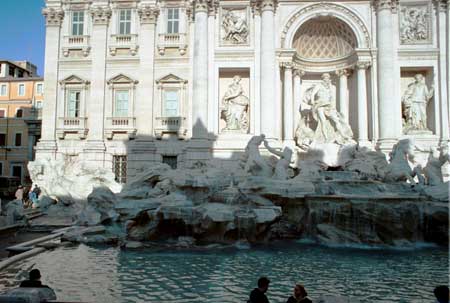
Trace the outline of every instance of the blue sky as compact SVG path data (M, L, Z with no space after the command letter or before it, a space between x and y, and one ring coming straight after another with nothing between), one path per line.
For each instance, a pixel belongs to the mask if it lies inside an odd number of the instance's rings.
M0 35L2 38L0 44L0 59L13 60L25 60L30 61L38 66L38 74L43 76L45 45L45 19L40 12L44 6L44 0L0 0Z

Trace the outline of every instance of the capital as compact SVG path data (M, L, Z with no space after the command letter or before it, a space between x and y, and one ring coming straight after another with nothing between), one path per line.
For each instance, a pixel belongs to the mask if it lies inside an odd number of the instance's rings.
M142 24L156 24L157 18L159 14L159 12L158 8L148 5L143 5L139 7L137 12L138 12L139 17Z
M342 76L349 77L352 73L353 72L349 69L339 69L341 70L336 70L336 72L335 72L337 76L341 77Z
M288 69L292 70L294 66L295 65L291 62L280 62L280 67L286 69Z
M391 12L396 13L397 11L399 0L373 0L373 4L375 8L379 11L387 9L391 10Z
M107 25L111 16L111 9L108 7L97 6L95 7L91 7L90 11L92 18L93 24L102 25Z
M64 16L64 12L62 9L58 8L44 8L42 11L43 16L46 18L46 25L49 26L60 26L62 23Z
M296 66L294 66L294 73L293 71L294 76L303 77L306 73L305 71L301 69Z
M260 0L261 4L260 2L261 11L275 11L277 6L278 2L277 0Z
M371 66L371 62L365 61L359 61L361 62L357 62L356 65L357 69L364 69L364 70L369 68Z
M433 0L434 5L435 5L437 10L441 12L446 12L450 5L450 1L448 0Z

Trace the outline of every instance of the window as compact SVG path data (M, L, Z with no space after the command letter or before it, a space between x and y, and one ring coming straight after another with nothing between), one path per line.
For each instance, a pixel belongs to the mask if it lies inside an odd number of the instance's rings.
M79 117L80 105L80 100L81 92L79 91L69 91L69 92L68 96L67 117L73 117L71 118Z
M82 11L75 11L73 12L72 13L72 35L74 36L78 36L83 35L84 19L84 12Z
M42 108L42 101L37 101L35 107L35 108L40 109Z
M6 113L5 109L0 109L0 118L5 118L6 117Z
M168 8L167 13L168 13L167 22L167 33L171 34L174 33L178 33L179 31L179 9L177 8Z
M16 133L15 136L15 146L19 147L20 146L22 145L22 134L20 133Z
M15 72L15 68L14 68L11 66L9 66L9 73L8 71L9 76L14 77Z
M177 167L177 156L169 156L163 155L162 158L162 162L169 165L172 169L176 169Z
M0 88L0 95L2 96L6 96L7 94L7 84L2 84Z
M41 95L43 94L43 85L42 83L38 83L36 87L36 94Z
M128 90L119 90L115 92L115 101L114 116L117 117L126 117L128 116L129 92Z
M0 175L3 176L3 162L0 162Z
M174 90L170 90L163 92L165 93L164 114L165 117L171 117L178 116L178 91Z
M16 118L22 118L23 116L23 110L21 109L17 109L16 114Z
M0 135L0 146L5 146L6 144L6 134L2 133Z
M127 156L123 155L114 155L113 158L113 174L114 172L116 182L121 183L126 183L127 173Z
M18 89L18 95L20 96L24 96L25 94L25 84L19 84Z
M13 177L17 177L21 179L22 177L22 165L12 165L11 167L12 175Z
M119 13L119 34L124 35L129 35L131 32L131 10L127 10L129 9L125 10L120 10Z

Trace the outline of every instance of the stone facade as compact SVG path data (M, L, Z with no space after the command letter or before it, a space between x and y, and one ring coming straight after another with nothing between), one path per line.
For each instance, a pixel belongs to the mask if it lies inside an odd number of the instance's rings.
M241 1L195 0L191 1L113 0L81 0L73 1L47 0L43 13L47 20L45 82L46 101L44 106L42 137L37 146L37 157L45 157L78 159L113 169L118 177L133 175L145 164L163 162L179 167L190 166L201 160L218 159L231 165L240 157L252 136L263 134L272 147L278 150L283 147L300 150L314 143L342 145L358 143L387 153L400 138L412 137L419 148L419 161L426 161L428 148L449 144L449 5L447 0L399 0L347 1L332 2L267 0ZM404 98L417 74L421 74L421 87L426 87L428 95L421 99L422 131L405 131L406 120L404 105L415 103L414 97Z

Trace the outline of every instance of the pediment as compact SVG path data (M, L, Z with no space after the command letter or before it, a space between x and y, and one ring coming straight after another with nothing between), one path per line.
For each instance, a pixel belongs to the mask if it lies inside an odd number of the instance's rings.
M70 75L70 76L60 81L60 84L64 85L71 84L89 84L89 81L83 79L75 75Z
M108 84L137 84L138 82L138 81L131 78L130 77L123 74L119 74L115 76L107 81Z
M188 81L186 80L181 78L173 74L169 74L155 81L158 83L185 83Z

